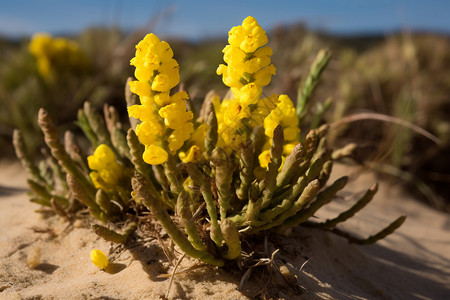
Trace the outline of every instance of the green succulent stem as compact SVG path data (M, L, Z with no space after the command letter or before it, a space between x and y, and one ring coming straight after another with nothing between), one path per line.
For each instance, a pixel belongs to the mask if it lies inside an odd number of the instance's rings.
M122 244L126 242L128 238L137 228L137 223L135 222L131 222L123 229L123 233L119 233L106 227L100 225L94 224L92 225L92 229L93 229L95 233L104 239L111 242L118 243Z
M213 103L210 102L207 108L207 116L206 123L208 127L206 134L205 143L206 153L207 157L210 157L212 152L215 148L217 144L218 138L218 126L217 119L214 108Z
M318 84L322 73L329 61L331 57L331 52L327 50L320 50L312 64L308 75L303 85L299 87L298 93L297 102L296 112L301 124L302 124L308 110L306 109L309 103L310 98L315 88Z
M272 144L270 152L271 161L268 165L264 180L264 188L262 192L262 199L261 208L267 207L272 199L272 197L275 191L277 181L278 169L280 168L282 161L282 156L284 139L282 125L278 125L275 129L273 135Z
M354 204L351 208L346 211L341 213L340 215L333 219L329 219L325 222L320 225L324 228L334 228L337 224L345 221L352 217L359 211L367 205L373 198L378 189L378 185L374 184L373 186L368 189L361 199Z
M253 161L254 153L253 142L249 139L245 145L244 144L240 152L240 170L239 175L241 182L238 189L237 188L236 194L240 200L244 200L248 198L248 193L251 183L254 179L253 172L253 167L254 163Z
M334 183L318 194L316 199L311 203L307 209L306 209L300 214L292 216L285 221L284 224L286 226L296 226L306 221L313 216L315 212L325 205L331 201L338 191L342 189L346 185L348 181L348 177L344 176L336 180Z
M227 248L225 252L222 255L225 259L232 260L236 259L240 257L241 251L241 245L240 236L238 231L233 222L227 219L221 220L220 228L222 232Z
M278 174L276 180L276 185L278 189L287 185L291 180L296 171L299 167L300 163L302 160L304 150L302 144L298 143L294 148L290 155L286 159L281 171Z
M210 234L211 238L219 248L222 244L223 238L218 221L217 211L214 203L213 194L211 190L211 183L210 179L203 175L196 165L192 163L187 164L188 173L194 184L200 187L200 191L206 204L206 208L210 219L211 226L210 230Z
M160 201L159 201L148 192L148 181L145 177L138 173L136 173L132 180L133 189L136 193L136 197L149 209L161 224L175 243L179 246L182 251L191 257L199 259L207 263L217 266L224 266L224 260L215 257L206 251L195 249L187 238L172 220Z
M206 246L202 241L198 233L196 226L195 221L192 214L190 206L190 194L183 190L179 194L176 205L176 210L177 214L180 218L180 221L184 228L190 242L197 250L206 250Z
M231 183L233 178L232 177L234 169L229 158L226 153L223 149L218 147L219 148L215 148L211 154L211 165L215 171L215 182L217 189L218 196L219 210L221 220L225 219L231 202L232 196L231 190L232 186Z
M65 150L59 139L57 134L56 129L48 114L45 110L41 108L39 112L38 118L38 122L44 134L46 144L48 145L54 158L58 161L59 165L63 167L67 173L74 177L85 192L93 199L95 192L95 188L87 178L81 171Z
M318 192L319 188L318 180L314 180L307 185L304 189L299 198L294 202L290 208L273 220L269 222L264 222L264 225L256 227L251 228L250 233L255 233L260 231L267 230L280 225L284 224L285 220L290 217L294 215L304 206L312 201Z
M34 164L32 159L28 152L23 136L19 130L15 129L13 132L13 143L15 150L16 155L20 160L23 167L27 170L28 174L30 174L32 179L36 182L40 184L49 185L46 181L42 176L37 166Z

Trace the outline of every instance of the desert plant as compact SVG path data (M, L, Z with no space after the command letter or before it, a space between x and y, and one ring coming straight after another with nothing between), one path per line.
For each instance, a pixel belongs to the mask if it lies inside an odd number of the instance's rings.
M401 216L381 232L367 239L358 239L336 228L337 224L351 217L371 200L377 189L376 184L351 208L334 219L319 224L309 221L318 209L330 202L347 183L347 177L340 178L331 184L327 184L335 159L347 155L346 149L334 151L327 145L328 124L321 125L305 134L300 132L311 94L330 56L328 51L320 52L303 87L297 110L288 96L275 94L263 98L263 87L269 84L276 70L271 61L272 52L265 32L253 17L247 17L240 26L233 27L229 33L229 44L223 50L225 63L216 70L230 90L223 102L214 91L208 94L195 121L193 112L187 109L188 95L185 91L171 92L179 83L179 68L169 44L150 33L136 46L136 56L130 61L136 68L136 81L127 81L126 96L132 129L119 121L117 110L105 104L103 117L86 102L78 114L78 123L95 150L91 156L85 155L70 132L66 132L63 145L47 112L41 108L38 120L51 154L40 168L33 165L19 131L13 135L17 155L31 174L28 182L32 191L32 201L53 208L55 212L71 221L87 210L102 223L92 225L95 232L106 240L124 244L129 236L139 227L142 235L146 234L143 225L150 220L141 216L151 214L183 252L206 263L219 266L241 257L242 241L253 234L295 226L305 223L331 231L359 244L373 243L391 233L403 223L405 217Z

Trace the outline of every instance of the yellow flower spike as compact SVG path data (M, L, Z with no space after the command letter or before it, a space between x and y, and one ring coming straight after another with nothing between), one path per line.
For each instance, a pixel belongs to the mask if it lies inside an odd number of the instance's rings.
M159 110L159 114L164 120L165 125L169 128L174 129L178 129L186 125L186 122L191 120L193 117L193 113L189 111L186 111L185 103L181 102L178 102L167 105Z
M171 96L171 103L181 102L185 103L185 101L189 99L187 92L183 91L179 92L178 92Z
M109 262L109 261L105 253L100 250L96 249L93 249L90 254L90 257L93 264L98 267L102 269L104 269L108 266Z
M223 50L225 64L221 64L217 69L217 74L222 76L222 80L224 84L230 87L234 97L226 107L222 107L220 112L216 111L219 128L218 132L220 137L219 144L226 147L230 147L228 144L232 145L233 150L238 150L241 142L246 140L251 131L250 127L255 125L258 126L262 125L264 119L275 106L270 103L270 101L260 99L263 87L269 84L276 70L274 66L270 64L272 52L271 47L265 46L268 42L266 33L253 17L249 16L242 23L242 25L233 27L229 32L228 44ZM221 115L222 121L226 126L220 125L219 114ZM268 101L270 105L263 109L264 103Z
M189 139L193 129L192 119L194 113L187 111L185 101L189 98L186 92L180 92L170 95L170 90L178 84L180 79L178 62L173 58L173 52L168 43L161 41L153 34L148 34L136 47L136 54L130 63L136 67L135 75L138 80L130 83L130 90L140 96L141 105L135 105L128 108L129 115L144 121L136 127L136 133L141 143L145 145L143 156L145 162L152 165L161 164L168 160L168 154L172 155L183 146L184 142Z

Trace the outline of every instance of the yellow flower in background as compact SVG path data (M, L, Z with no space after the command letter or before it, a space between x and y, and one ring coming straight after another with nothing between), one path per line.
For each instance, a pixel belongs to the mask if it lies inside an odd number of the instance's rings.
M183 146L184 142L188 140L194 130L192 122L193 113L186 110L186 102L189 98L186 92L180 92L170 95L170 90L178 84L180 79L178 63L173 58L173 52L168 43L160 40L155 34L148 34L136 47L136 55L131 61L131 65L136 66L135 75L138 80L130 82L130 90L140 96L141 105L133 105L128 108L129 115L142 121L136 128L136 133L140 141L145 147L143 158L146 163L154 165L166 162L170 154L173 154Z
M94 154L87 157L89 168L95 170L89 174L92 181L95 187L107 190L113 189L118 183L123 174L123 170L117 161L116 157L112 150L108 146L101 144L95 149Z
M267 169L268 165L271 161L270 153L270 149L269 149L261 152L262 153L258 156L259 164L260 162L260 167L264 169L264 170ZM284 164L286 157L284 156L282 156L282 162L278 170L280 172Z
M51 81L54 80L58 73L65 72L79 72L87 69L88 65L88 60L86 56L75 42L62 38L52 38L49 34L43 33L36 33L32 38L28 48L30 53L36 58L38 71L41 76L46 79Z
M269 149L261 152L261 153L258 157L259 162L261 167L265 169L266 167L267 169L269 162L270 164L271 159L270 154L270 149Z
M93 249L90 254L90 257L93 264L98 267L102 269L104 269L108 266L109 262L109 261L105 253L100 250L96 249Z

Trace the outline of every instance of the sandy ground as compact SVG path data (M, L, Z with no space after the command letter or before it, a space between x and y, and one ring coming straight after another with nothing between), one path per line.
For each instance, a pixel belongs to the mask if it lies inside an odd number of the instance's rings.
M372 246L355 246L342 238L321 230L301 227L294 229L288 237L278 234L271 234L266 237L266 249L271 253L279 248L275 263L288 268L292 276L288 281L274 275L270 277L266 267L261 267L255 270L244 283L241 292L238 288L243 272L216 269L204 266L175 276L169 295L169 299L246 299L266 294L276 298L293 299L450 299L450 216L433 210L409 197L397 187L380 181L380 189L373 202L351 220L339 227L359 235L369 236L403 213L408 216L406 223L394 234ZM169 285L169 279L160 277L171 272L173 268L156 241L152 240L118 253L119 249L111 256L116 259L105 271L101 271L90 262L89 253L94 247L108 252L112 245L100 239L88 229L82 227L68 228L66 223L57 217L43 218L42 214L35 213L39 206L28 201L26 194L26 174L16 163L0 162L0 299L164 299ZM353 203L356 197L377 180L372 173L355 175L345 190L340 193L340 197L319 212L318 217L323 219L334 216ZM178 270L197 265L197 261L185 258ZM335 174L354 173L355 169L346 170L342 165Z

